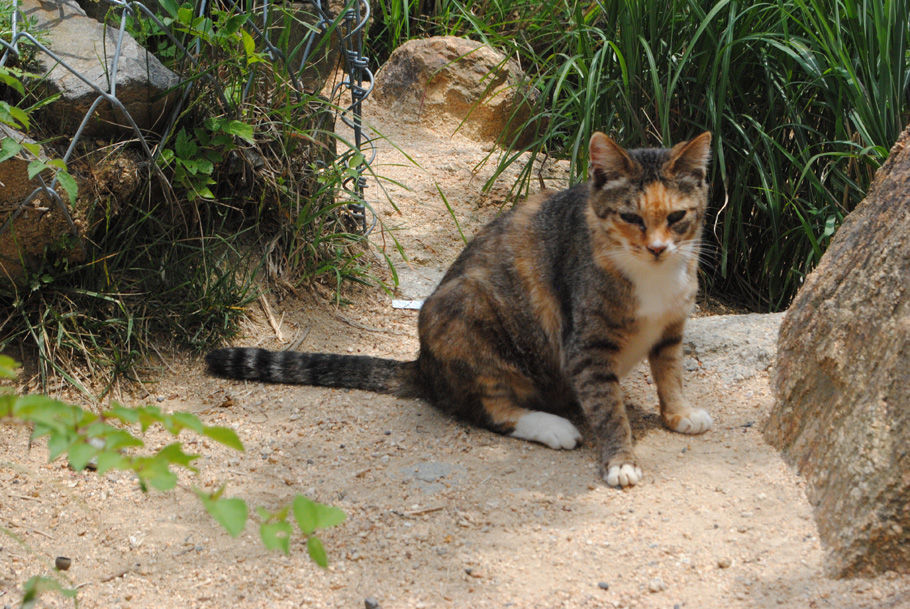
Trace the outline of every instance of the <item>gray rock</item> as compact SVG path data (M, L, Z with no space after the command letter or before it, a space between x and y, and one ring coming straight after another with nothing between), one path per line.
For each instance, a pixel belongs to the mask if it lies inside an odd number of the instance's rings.
M401 265L397 270L399 281L397 293L402 299L421 300L426 299L436 288L443 276L446 270L445 268L439 268L421 267L415 268L405 265Z
M453 470L453 466L449 464L440 462L422 462L411 468L410 468L415 479L427 482L434 482L450 474Z
M93 19L73 0L21 0L21 7L27 18L35 18L49 49L86 80L81 78L41 51L36 56L37 67L34 71L42 75L41 83L49 94L59 92L61 97L44 110L46 122L57 122L46 126L58 133L57 124L63 130L73 133L99 94L94 87L109 93L111 89L110 77L117 46L118 31ZM125 33L117 66L115 94L141 129L150 129L167 114L167 102L175 96L166 93L179 83L179 78ZM105 135L130 129L129 123L122 114L107 102L102 102L87 125L87 133Z
M742 381L770 368L774 362L779 328L784 314L768 314L727 315L692 318L686 324L683 347L684 355L696 359L702 367L715 373L726 383ZM687 370L694 368L687 358L685 365Z
M399 473L403 478L414 480L420 490L431 494L445 489L446 485L440 481L444 479L448 482L454 482L463 470L461 466L453 465L448 463L431 461L424 461L404 468L400 468Z

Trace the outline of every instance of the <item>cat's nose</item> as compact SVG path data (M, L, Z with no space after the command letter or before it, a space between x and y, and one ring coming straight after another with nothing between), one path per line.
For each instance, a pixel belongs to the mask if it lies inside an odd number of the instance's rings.
M650 251L657 259L667 248L667 246L663 244L652 244L647 246L648 251Z

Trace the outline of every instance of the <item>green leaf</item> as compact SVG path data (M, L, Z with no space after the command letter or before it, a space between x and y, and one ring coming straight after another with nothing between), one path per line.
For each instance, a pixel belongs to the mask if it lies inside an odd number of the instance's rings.
M195 166L198 172L207 175L211 175L214 168L212 162L204 158L200 158L195 160Z
M32 160L28 165L27 169L27 173L29 180L33 180L36 175L49 168L43 161L39 160Z
M41 155L41 146L35 142L21 142L21 146L30 152L33 156L38 157Z
M193 141L185 130L181 128L181 129L177 134L174 147L177 156L185 161L191 159L196 153L197 149L197 145L195 141Z
M11 394L6 394L0 393L0 418L7 417L12 415L12 408L14 401L15 397Z
M21 95L25 96L25 90L21 81L10 73L4 68L0 66L0 82L16 90Z
M159 451L156 456L165 459L170 463L180 465L189 469L196 470L190 464L195 460L199 458L199 455L187 454L182 450L182 446L179 442L175 442L166 446Z
M126 447L139 446L144 446L144 441L123 430L115 429L113 431L107 432L103 435L105 443L105 448L109 450L119 450Z
M207 426L202 430L202 434L224 445L239 451L244 451L244 447L236 433L233 429L227 427L215 426Z
M125 407L118 404L115 407L108 410L103 413L103 417L114 418L128 424L132 424L139 421L139 413L134 409Z
M231 536L236 537L244 530L248 513L248 509L246 504L243 500L236 498L221 499L213 500L201 493L200 497L206 509L213 518L226 529Z
M110 470L114 469L121 470L130 469L130 461L118 452L108 450L104 450L97 455L97 474L103 474Z
M170 470L168 460L157 456L156 457L137 460L136 472L142 481L161 491L166 491L175 487L177 483L177 476Z
M264 523L260 525L260 536L265 547L270 550L281 550L285 555L289 554L289 543L292 530L291 524L285 521L270 523Z
M298 525L303 533L308 535L318 529L322 529L338 525L345 520L346 514L338 508L315 502L304 496L296 495L292 504L293 512Z
M241 37L242 43L247 60L248 64L254 55L255 51L255 42L251 35L244 29L241 33Z
M56 176L58 181L64 189L71 204L75 203L78 192L78 186L75 179L73 177L68 171L62 170L57 172Z
M315 503L316 507L316 529L322 529L336 526L342 523L346 518L346 514L339 508L319 503Z
M213 200L215 197L211 190L206 186L201 186L196 188L195 194L201 198L206 199Z
M202 434L204 429L203 425L198 417L190 413L184 412L175 412L171 414L171 418L183 428L189 429L197 433Z
M69 448L68 455L68 459L71 466L74 470L79 471L83 470L90 460L100 452L99 449L87 443L79 442Z
M15 378L16 374L15 370L21 367L21 364L12 358L6 355L0 354L0 377L11 378Z
M11 115L24 129L28 129L30 125L30 119L28 114L23 110L15 106L12 106L8 109Z
M11 138L7 137L0 140L0 163L11 158L18 154L22 148L20 144Z
M237 120L232 120L221 126L223 130L246 141L251 144L255 143L253 135L254 131L253 126Z
M310 557L318 566L325 568L328 566L327 554L321 541L316 536L310 536L307 540L307 549Z
M13 106L6 102L0 100L0 122L8 125L13 128L27 130L29 127L29 117L27 113L17 106Z
M178 13L178 5L176 0L159 0L159 5L172 17L176 17Z
M51 433L51 434L48 440L48 461L51 462L58 458L72 443L72 438L68 434L60 433Z
M247 19L247 14L236 14L227 19L222 28L222 33L226 35L233 35L243 26Z
M193 14L192 9L188 6L184 5L180 6L176 12L176 18L181 24L188 25L193 22Z
M294 516L299 528L305 535L309 535L315 531L317 520L317 511L315 503L306 497L301 495L296 495L292 504L292 509Z
M152 424L157 423L164 424L166 416L161 413L160 408L150 405L139 408L136 409L141 427L142 431L146 431Z

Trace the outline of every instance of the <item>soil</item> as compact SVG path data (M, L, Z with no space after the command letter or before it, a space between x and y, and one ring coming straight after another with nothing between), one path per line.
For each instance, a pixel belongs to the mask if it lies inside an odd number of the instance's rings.
M247 449L242 454L201 439L183 435L187 451L200 453L198 477L182 476L183 491L142 493L129 475L74 472L60 461L48 463L42 442L30 446L25 428L0 425L0 607L19 606L23 583L31 576L51 573L55 556L68 556L73 564L63 575L77 588L81 607L330 607L433 608L437 607L592 608L910 608L910 576L888 573L873 579L835 580L825 576L823 550L801 480L762 439L761 430L772 403L767 370L733 382L708 369L697 369L686 379L689 396L712 414L716 427L701 437L670 433L658 423L655 391L645 368L636 369L624 382L644 478L638 486L622 491L609 488L598 479L593 441L574 451L556 451L467 426L440 414L421 401L350 391L226 381L206 376L199 358L178 354L161 366L161 376L143 395L118 397L128 404L156 403L165 409L195 412L209 424L236 428ZM499 212L519 167L502 175L491 193L480 192L495 163L479 164L494 147L452 133L455 124L400 124L367 104L366 119L383 135L374 167L401 213L395 211L372 180L368 194L383 224L373 230L374 253L394 254L391 234L401 243L411 262L397 262L403 286L392 296L374 288L346 289L347 305L335 308L320 293L269 301L272 320L256 305L237 344L384 356L406 359L416 356L416 310L393 308L393 300L421 299L464 245L436 187L440 187L467 237ZM321 534L331 565L323 571L308 559L303 540L294 538L289 557L263 548L253 522L234 540L209 517L189 489L193 484L214 490L221 484L253 505L276 509L300 493L345 510L347 522ZM557 163L544 171L556 189L565 184L566 169ZM65 606L69 601L48 593L38 605ZM151 433L148 444L167 442L165 436Z

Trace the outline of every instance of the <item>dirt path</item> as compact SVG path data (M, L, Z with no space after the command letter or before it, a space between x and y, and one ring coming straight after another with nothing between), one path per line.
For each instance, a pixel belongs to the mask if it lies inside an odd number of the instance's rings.
M228 483L228 494L242 496L252 504L274 507L301 493L346 510L349 520L322 536L332 563L324 572L311 564L301 543L294 541L290 558L264 550L252 525L237 541L227 537L189 492L142 494L128 476L75 473L59 463L47 464L43 446L29 448L25 431L0 425L0 525L19 539L0 534L0 607L18 606L22 582L46 570L58 554L73 558L69 575L78 587L82 607L383 607L649 608L910 607L910 578L889 574L873 580L834 581L823 577L823 555L801 483L759 435L771 404L766 371L734 383L700 367L688 379L689 394L713 414L716 429L698 438L666 432L657 422L655 392L643 368L625 382L645 479L628 492L608 488L598 480L592 443L572 452L559 452L465 426L439 414L421 402L359 392L232 382L205 377L198 359L173 361L147 397L165 408L195 411L209 423L235 427L248 449L241 455L203 441L191 441L186 449L206 455L199 462L203 484ZM389 184L401 216L383 203L375 186L369 192L387 228L393 228L413 262L399 267L405 283L399 298L421 297L463 245L435 186L439 184L467 235L495 214L510 177L489 197L479 191L492 166L471 171L490 147L413 126L384 121L367 108L367 117L422 167L415 167L385 143L374 166L379 174L407 184L411 191ZM302 349L410 358L416 354L416 312L391 308L391 297L372 289L350 291L351 305L334 311L316 300L272 302L284 339L283 343L256 309L239 343L281 348L303 336ZM372 238L381 248L383 235L376 230Z

